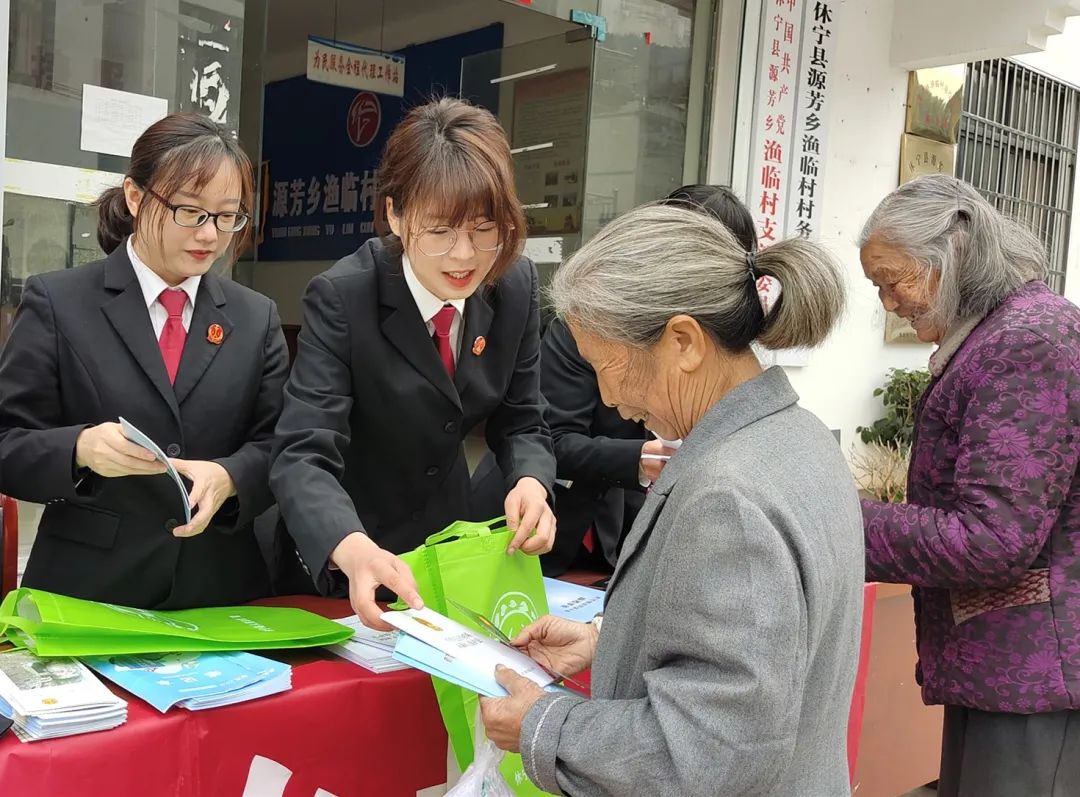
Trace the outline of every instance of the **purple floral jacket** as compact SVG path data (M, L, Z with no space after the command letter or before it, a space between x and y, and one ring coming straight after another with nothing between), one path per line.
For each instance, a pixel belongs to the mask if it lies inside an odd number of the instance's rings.
M925 394L917 410L907 504L863 502L868 580L912 584L915 597L919 677L925 702L1001 712L1031 713L1080 708L1080 476L1077 471L1080 424L1080 309L1036 281L1014 292L972 331Z

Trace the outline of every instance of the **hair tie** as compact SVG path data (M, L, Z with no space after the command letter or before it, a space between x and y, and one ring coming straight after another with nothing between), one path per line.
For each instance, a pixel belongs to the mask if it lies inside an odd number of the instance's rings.
M745 254L745 259L748 269L751 281L755 281L757 279L756 268L756 252L752 251L747 251Z

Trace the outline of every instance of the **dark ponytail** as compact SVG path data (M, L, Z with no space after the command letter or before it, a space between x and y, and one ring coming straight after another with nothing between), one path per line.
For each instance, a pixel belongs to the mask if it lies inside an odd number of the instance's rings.
M661 203L677 205L709 214L723 223L729 229L746 251L753 252L758 249L755 223L752 216L746 207L730 188L721 185L691 184L679 188L669 194Z
M113 252L134 230L134 220L128 208L124 191L122 186L107 189L97 200L98 218L97 239L103 251L108 254Z
M222 127L206 117L191 113L173 113L150 126L134 143L127 176L141 190L153 189L161 197L168 197L190 184L196 192L200 190L215 177L223 164L236 167L240 180L241 210L251 214L253 205L253 170L247 155ZM123 186L106 189L96 201L99 216L97 238L104 252L111 253L130 235L138 231L148 215L164 224L170 216L160 205L135 217L129 212ZM234 261L251 237L253 225L249 223L241 232L234 235L231 246L231 256Z

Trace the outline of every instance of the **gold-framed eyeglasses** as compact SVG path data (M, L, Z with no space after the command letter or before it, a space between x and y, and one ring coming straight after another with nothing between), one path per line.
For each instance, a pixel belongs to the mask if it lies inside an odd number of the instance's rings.
M422 229L415 237L417 247L425 256L436 257L445 255L452 251L458 240L459 230L448 226L436 226ZM500 247L502 234L496 221L485 221L473 227L460 230L467 233L474 249L485 252L497 251Z
M214 213L195 206L173 204L151 189L146 189L147 193L156 199L172 212L175 223L179 226L187 228L199 228L212 218L218 231L228 233L235 233L241 231L246 226L250 219L249 214L237 211L226 211Z

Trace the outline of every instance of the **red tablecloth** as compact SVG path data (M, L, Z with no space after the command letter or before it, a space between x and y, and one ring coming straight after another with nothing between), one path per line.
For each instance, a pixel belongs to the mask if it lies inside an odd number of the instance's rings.
M429 677L413 669L379 675L317 650L272 654L294 665L292 691L242 704L198 712L174 709L163 715L141 701L116 689L129 700L128 722L115 730L23 744L10 733L0 740L0 796L5 797L221 797L312 797L320 790L318 797L415 797L416 791L446 782L447 740ZM854 771L860 733L875 585L866 585L862 651L849 723L849 766ZM267 605L294 605L335 619L351 612L347 601L308 597L292 597L260 601Z
M445 782L447 740L428 675L410 670L377 675L318 650L274 655L294 665L292 691L239 705L198 712L174 709L163 715L129 694L129 722L111 731L23 744L10 733L0 740L0 794L4 797L165 797L312 797L320 789L338 797L415 797L416 791ZM332 618L349 614L348 601L306 597L264 601L269 604L299 606Z

